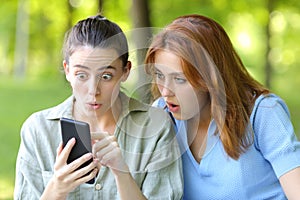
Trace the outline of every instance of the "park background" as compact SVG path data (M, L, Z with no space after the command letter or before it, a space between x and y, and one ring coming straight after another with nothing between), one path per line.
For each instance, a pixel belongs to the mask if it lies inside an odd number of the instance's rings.
M137 47L145 44L149 38L149 29L141 35L133 35L134 31L142 27L153 27L153 30L158 30L178 16L188 14L203 14L216 20L224 27L247 68L254 77L284 99L289 107L296 134L300 137L300 106L299 95L300 81L299 77L300 51L300 0L241 0L237 1L225 0L124 0L51 0L47 1L33 0L1 0L0 11L0 157L1 161L0 172L0 199L13 199L15 164L20 139L19 134L22 123L33 112L58 104L71 94L71 90L62 73L62 55L61 51L64 33L79 20L100 12L111 20L119 24L128 37L131 51L130 58L136 66L141 66L145 49ZM126 86L133 87L140 81L144 79L140 69L134 67L131 82ZM134 94L138 98L140 94Z

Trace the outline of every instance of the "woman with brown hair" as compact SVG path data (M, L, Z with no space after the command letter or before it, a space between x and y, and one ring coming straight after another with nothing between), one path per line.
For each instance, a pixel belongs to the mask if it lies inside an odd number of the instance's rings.
M98 14L79 21L67 32L63 48L64 56L63 66L66 78L71 85L72 95L59 105L32 114L24 123L21 130L21 141L16 164L16 175L14 199L28 199L32 200L39 199L73 199L100 199L104 200L123 199L135 200L148 199L181 199L183 190L182 179L182 166L176 137L171 120L166 112L142 103L126 95L121 89L121 84L127 80L131 69L131 63L128 59L128 45L126 37L119 25ZM68 160L70 153L80 141L72 137L63 148L60 121L61 117L88 123L91 131L91 141L85 141L92 146L92 152L83 155L70 162ZM84 167L79 168L90 159L94 161ZM94 178L94 183L85 183Z
M300 196L300 143L297 139L291 122L288 108L282 99L271 92L252 77L247 71L224 29L215 21L207 17L199 15L188 15L177 18L154 37L146 56L146 71L154 77L154 82L152 90L155 101L153 105L164 108L173 117L182 154L184 181L184 199L295 199Z

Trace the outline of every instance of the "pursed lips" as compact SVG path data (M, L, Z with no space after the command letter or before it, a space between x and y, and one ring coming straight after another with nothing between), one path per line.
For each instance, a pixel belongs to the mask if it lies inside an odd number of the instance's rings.
M86 104L93 109L99 109L100 108L102 104L95 102L90 102Z

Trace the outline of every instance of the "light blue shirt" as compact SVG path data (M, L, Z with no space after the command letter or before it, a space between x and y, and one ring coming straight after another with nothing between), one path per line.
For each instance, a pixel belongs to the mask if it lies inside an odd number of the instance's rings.
M180 144L182 155L184 182L184 199L190 200L209 199L243 199L247 200L252 199L287 199L279 182L278 178L291 170L300 166L300 143L297 139L292 125L290 119L290 115L287 107L283 100L273 94L266 96L261 96L256 100L253 112L250 117L250 121L254 131L254 142L244 154L242 154L238 160L231 159L226 153L220 140L219 135L215 135L216 125L213 119L211 122L208 131L207 146L203 157L200 164L196 162L188 146L187 142L186 121L181 121L174 119L177 130L177 138ZM165 108L165 101L161 98L152 105Z

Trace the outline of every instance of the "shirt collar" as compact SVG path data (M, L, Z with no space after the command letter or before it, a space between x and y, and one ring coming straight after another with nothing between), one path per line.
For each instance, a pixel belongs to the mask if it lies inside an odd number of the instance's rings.
M63 117L68 118L73 118L72 115L73 111L73 107L75 99L73 95L69 97L65 100L65 101L58 105L54 107L49 109L47 114L45 115L46 117L46 119L52 120L59 119Z

